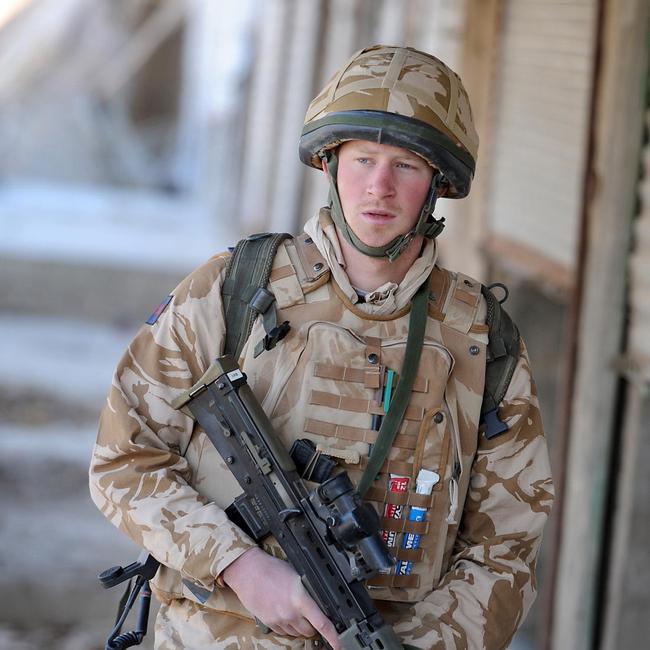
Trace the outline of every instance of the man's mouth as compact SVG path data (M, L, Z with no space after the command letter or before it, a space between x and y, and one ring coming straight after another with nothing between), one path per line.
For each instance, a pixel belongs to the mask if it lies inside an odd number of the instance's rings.
M396 215L392 213L386 211L378 210L364 210L361 215L367 220L374 223L384 223L390 221L394 219Z

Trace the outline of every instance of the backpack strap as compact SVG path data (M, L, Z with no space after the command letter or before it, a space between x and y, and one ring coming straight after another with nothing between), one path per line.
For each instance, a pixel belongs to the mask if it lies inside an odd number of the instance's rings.
M286 233L260 233L241 240L234 249L227 270L222 292L226 325L226 338L224 352L238 359L242 349L251 332L257 314L263 314L265 337L255 346L255 357L263 351L271 349L286 335L290 328L288 320L278 326L274 295L266 289L276 253L281 243L292 236Z
M495 284L488 286L482 286L481 291L487 302L487 320L489 341L487 347L486 372L480 423L485 425L485 436L490 439L508 430L507 425L499 419L497 412L498 407L504 397L518 361L521 350L521 340L519 330L506 311L500 305L507 297L507 291L503 285ZM502 301L498 300L491 289L497 285L505 290L506 294Z

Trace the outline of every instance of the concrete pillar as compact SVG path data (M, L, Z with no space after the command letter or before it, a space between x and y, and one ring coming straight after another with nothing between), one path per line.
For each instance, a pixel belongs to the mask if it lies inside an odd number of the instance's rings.
M405 27L407 19L408 11L406 4L401 0L382 0L377 25L375 37L375 42L389 45L410 45L405 40Z
M297 144L303 123L306 109L315 91L314 74L316 67L316 58L319 54L319 36L323 6L320 0L299 0L291 13L292 26L289 32L290 36L285 46L287 58L284 74L286 78L282 107L278 115L277 128L279 138L274 159L274 184L270 210L270 228L274 231L292 232L297 230L301 221L300 208L305 170L297 155Z
M240 81L245 63L246 28L250 20L252 4L249 0L241 0L236 10L227 4L204 2L200 0L186 0L186 24L183 84L177 146L176 179L180 187L190 194L198 204L203 223L192 226L202 228L220 240L233 241L241 234L233 217L237 204L236 188L238 183L241 131L241 97Z
M286 42L289 36L289 15L293 5L288 0L267 0L260 8L262 14L258 21L256 39L257 47L251 54L254 58L252 78L249 94L249 102L246 114L246 126L242 180L239 193L240 205L238 212L243 230L249 231L269 229L268 223L273 185L277 171L276 160L276 151L281 113L280 106L285 92L287 53Z
M318 93L340 66L361 46L358 41L357 16L357 2L353 0L328 0L325 19L321 27L322 31L321 50L318 57L318 68L315 74L316 84L313 94ZM318 211L320 207L327 204L328 184L323 174L315 170L307 169L304 180L304 191L300 218L303 223Z

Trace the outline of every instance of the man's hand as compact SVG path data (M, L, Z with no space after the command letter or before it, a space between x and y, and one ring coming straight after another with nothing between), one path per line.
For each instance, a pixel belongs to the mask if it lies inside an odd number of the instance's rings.
M320 634L334 650L340 650L338 635L334 627L305 589L296 571L287 562L277 559L256 547L248 550L224 570L222 576L224 581L236 594L244 606L257 618L265 624L275 633L287 636L311 637Z

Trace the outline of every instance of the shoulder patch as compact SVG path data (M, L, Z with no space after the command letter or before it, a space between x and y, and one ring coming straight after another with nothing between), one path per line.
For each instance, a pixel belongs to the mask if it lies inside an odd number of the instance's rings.
M165 298L150 316L147 320L145 324L154 325L162 314L173 298L172 293Z

